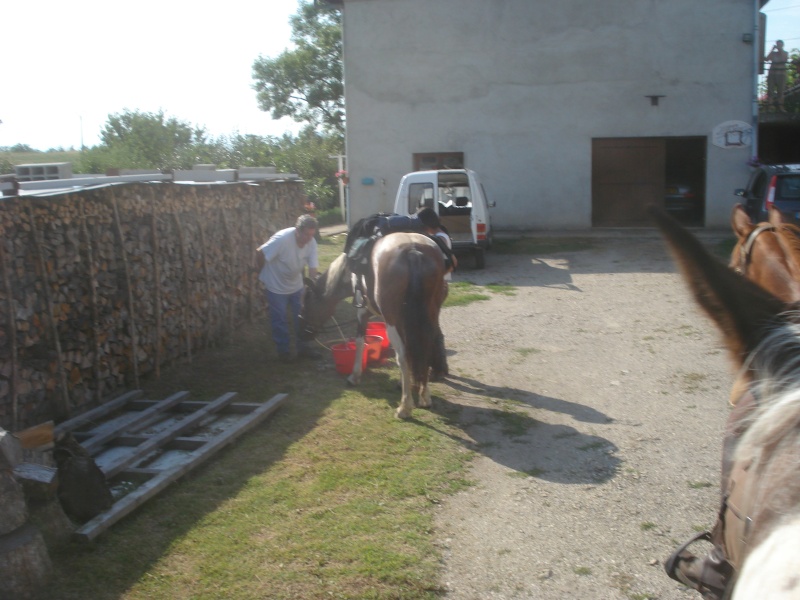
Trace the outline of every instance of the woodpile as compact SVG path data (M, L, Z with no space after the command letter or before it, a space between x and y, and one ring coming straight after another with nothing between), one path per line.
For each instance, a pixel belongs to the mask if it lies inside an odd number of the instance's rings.
M14 598L20 600L33 599L38 597L49 576L51 564L43 536L38 529L28 521L28 513L23 486L15 479L14 468L22 461L22 450L18 441L9 433L0 428L0 504L3 508L0 512L0 598Z
M225 341L241 322L254 318L261 309L261 286L254 268L255 249L277 230L292 225L306 202L301 181L267 181L259 184L245 183L189 185L169 183L135 183L102 187L46 196L8 198L0 206L0 425L12 431L52 419L58 422L96 406L123 389L139 386L139 378L151 373L158 375L161 365L188 359L205 347Z

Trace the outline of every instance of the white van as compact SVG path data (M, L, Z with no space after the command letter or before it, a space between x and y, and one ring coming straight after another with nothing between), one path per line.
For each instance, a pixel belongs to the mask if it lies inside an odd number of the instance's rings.
M475 257L477 268L485 268L485 250L491 246L492 240L491 222L488 208L496 205L487 201L485 191L476 173L467 169L448 169L442 170L419 171L406 174L401 180L395 202L394 213L410 216L423 207L430 207L435 209L443 226L447 229L453 243L453 249L456 254L471 252Z

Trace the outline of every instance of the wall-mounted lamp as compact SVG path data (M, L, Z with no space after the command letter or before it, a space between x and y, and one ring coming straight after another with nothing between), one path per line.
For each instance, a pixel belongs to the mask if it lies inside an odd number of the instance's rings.
M753 34L749 33L744 33L742 36L742 42L748 44L754 43L753 42L754 38Z
M667 97L664 95L646 95L645 97L649 98L651 103L651 106L658 106L659 104L659 99L662 98Z

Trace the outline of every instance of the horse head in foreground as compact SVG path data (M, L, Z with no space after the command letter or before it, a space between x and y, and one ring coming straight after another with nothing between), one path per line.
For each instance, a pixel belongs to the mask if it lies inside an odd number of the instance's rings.
M695 537L712 541L714 548L706 557L693 556L687 549L691 541L678 549L665 566L670 576L701 592L705 598L725 598L744 599L800 599L800 314L795 308L713 258L694 236L661 210L655 208L652 213L694 298L720 330L740 375L740 382L724 438L721 480L722 504L714 530Z
M754 224L741 204L737 204L733 209L731 217L731 225L737 241L731 255L730 266L739 273L745 276L785 302L800 302L800 228L794 225L782 222L780 211L774 208L770 209L769 222Z
M402 398L396 414L399 418L410 418L414 403L414 394L418 397L418 406L429 407L431 400L428 382L431 366L435 361L437 337L440 333L439 324L439 313L446 294L444 257L438 245L425 235L398 232L378 239L372 251L370 272L361 286L365 297L357 306L358 326L356 340L356 357L353 371L348 378L350 385L359 383L362 373L362 358L367 322L371 313L383 317L387 325L387 332L401 370L402 384ZM333 314L337 304L342 300L355 294L353 275L347 265L346 255L342 253L316 281L307 281L301 320L306 335L313 337Z

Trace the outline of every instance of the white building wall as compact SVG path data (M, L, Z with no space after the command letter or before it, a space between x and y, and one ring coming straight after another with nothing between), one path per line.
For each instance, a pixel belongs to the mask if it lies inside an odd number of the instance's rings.
M544 2L533 0L346 0L344 9L347 146L351 221L379 210L391 210L399 178L412 169L413 152L464 152L466 166L479 172L491 199L497 202L492 221L498 229L589 228L591 224L591 146L593 138L622 137L707 136L707 227L727 227L734 189L746 181L751 148L721 149L711 144L711 131L721 122L733 120L752 122L754 46L741 41L744 33L754 34L754 3L748 0L624 0ZM648 95L662 95L657 106L652 106Z

